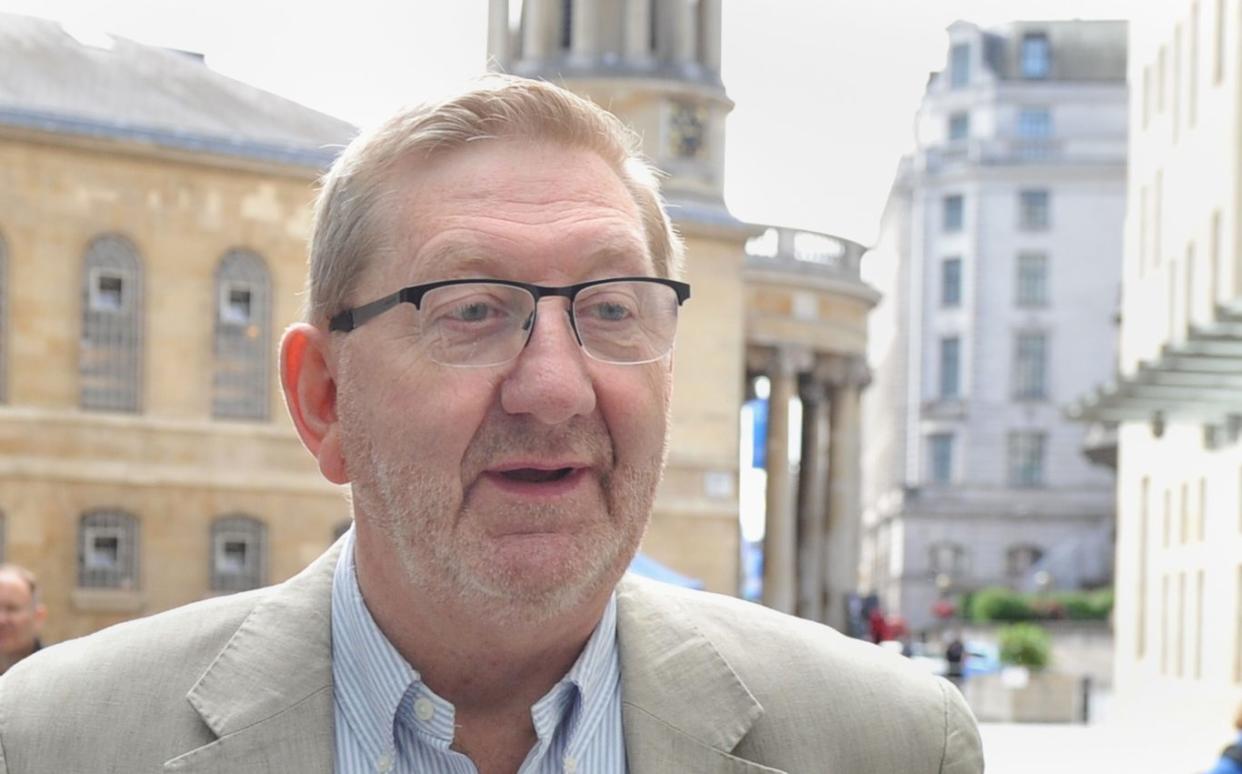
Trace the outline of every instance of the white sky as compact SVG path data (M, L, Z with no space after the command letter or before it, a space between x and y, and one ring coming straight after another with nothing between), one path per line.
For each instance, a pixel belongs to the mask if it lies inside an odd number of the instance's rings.
M943 67L947 46L944 29L957 18L987 26L1017 19L1129 18L1142 6L1130 0L724 0L723 80L736 105L727 128L726 201L735 216L748 221L826 231L871 244L898 159L912 144L913 117L929 72ZM138 41L203 52L212 69L358 124L373 123L398 105L442 92L483 70L486 41L486 0L301 0L0 0L0 10L91 25Z

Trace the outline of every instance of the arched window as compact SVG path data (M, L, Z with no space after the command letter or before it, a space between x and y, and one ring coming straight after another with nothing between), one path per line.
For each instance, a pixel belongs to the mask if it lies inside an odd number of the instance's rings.
M210 564L211 590L223 592L235 592L261 587L265 582L267 567L267 551L266 526L256 518L239 514L232 514L215 519L211 527L211 553Z
M83 274L83 320L79 356L80 402L83 409L137 412L141 409L141 388L143 349L143 286L142 265L136 249L128 240L116 235L107 235L95 238L86 252Z
M215 278L215 369L213 385L213 416L222 419L267 420L269 413L269 362L272 356L270 342L270 287L269 274L262 258L250 251L234 250L224 254L217 268Z
M948 541L941 541L931 545L929 549L929 564L931 573L934 577L942 575L952 582L961 582L969 573L969 560L966 548L959 544Z
M1031 544L1020 544L1009 547L1006 552L1006 569L1008 577L1015 582L1021 581L1043 557L1043 550L1038 546Z
M8 350L6 346L8 334L7 315L7 253L5 241L0 237L0 404L7 402L7 364Z
M79 528L78 573L78 586L82 588L138 589L139 568L138 520L130 513L116 509L97 509L88 512L81 517Z

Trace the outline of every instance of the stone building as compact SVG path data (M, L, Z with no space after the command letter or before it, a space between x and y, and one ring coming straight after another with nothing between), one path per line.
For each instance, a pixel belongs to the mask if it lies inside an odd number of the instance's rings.
M916 121L916 150L901 162L882 220L880 243L868 257L866 276L885 296L871 320L870 342L874 381L864 400L864 585L876 590L888 611L901 613L916 628L927 626L937 600L988 585L1070 587L1107 583L1111 577L1112 471L1092 465L1082 454L1085 429L1063 418L1061 406L1112 372L1125 188L1126 139L1125 28L1124 22L1019 22L987 30L961 21L949 26L947 67L931 75Z
M738 438L740 410L754 376L766 374L772 383L767 504L765 600L773 606L844 626L844 595L855 589L857 568L859 393L865 383L866 316L878 296L859 279L862 246L834 236L741 223L730 214L723 200L725 119L732 106L720 78L721 0L491 0L488 52L494 67L516 74L555 80L609 108L640 133L646 154L667 176L663 183L673 220L688 244L687 277L695 289L679 330L670 460L643 550L680 571L702 578L709 589L737 593L739 566ZM800 395L805 405L801 471L789 467L789 403Z
M1236 0L1177 0L1131 26L1130 41L1130 151L1118 374L1083 396L1070 413L1116 435L1118 466L1118 504L1115 693L1124 718L1200 754L1184 758L1182 769L1199 767L1231 737L1230 722L1242 695L1242 395L1242 41L1242 4Z
M122 619L288 577L326 547L349 514L340 492L322 480L287 419L272 368L279 333L299 315L299 292L304 284L312 182L354 132L349 125L211 72L200 58L95 33L73 33L50 21L0 14L0 314L0 548L4 559L27 565L38 574L50 614L45 634L53 641L85 633Z
M0 554L40 573L51 613L48 634L53 641L207 596L282 580L319 553L347 522L342 493L323 481L297 440L280 400L273 364L278 333L299 315L313 183L354 128L213 73L200 58L28 18L0 16L0 263ZM720 1L554 2L528 1L510 25L508 4L493 1L489 50L496 63L518 74L553 77L617 112L647 139L646 151L663 171L669 204L689 247L688 276L695 289L679 334L672 450L644 551L715 590L735 594L739 584L738 428L740 407L757 375L768 374L777 396L770 446L768 594L773 605L841 623L843 597L856 586L858 395L864 382L865 318L877 295L860 280L861 246L834 236L739 223L722 203L724 120L731 106L719 75ZM803 430L802 470L789 466L785 448ZM792 396L804 403L802 429L788 423Z

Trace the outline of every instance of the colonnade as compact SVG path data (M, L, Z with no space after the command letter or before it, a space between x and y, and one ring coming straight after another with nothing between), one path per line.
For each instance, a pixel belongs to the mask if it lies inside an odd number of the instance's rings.
M870 377L863 358L855 355L821 354L787 345L753 350L748 354L751 373L766 375L770 382L766 445L767 477L764 559L764 603L775 609L826 623L844 631L847 623L846 595L856 589L860 532L860 393ZM789 405L795 394L802 400L801 464L795 472L789 461L791 421Z
M631 66L659 61L680 64L697 64L713 72L720 72L722 0L521 0L521 18L515 31L509 24L510 0L490 0L489 51L501 63L549 60L567 54L583 62L614 59Z

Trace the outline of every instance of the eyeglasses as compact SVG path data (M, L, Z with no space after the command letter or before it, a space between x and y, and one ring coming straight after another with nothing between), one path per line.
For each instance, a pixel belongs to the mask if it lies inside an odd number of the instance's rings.
M556 287L493 279L447 280L407 287L385 297L334 315L329 322L329 331L348 332L401 303L411 303L417 310L417 331L433 361L442 365L476 367L504 364L516 358L528 342L535 325L539 300L549 296L568 299L570 324L579 345L593 359L616 364L643 364L663 358L673 347L679 306L691 297L688 283L653 277L619 277Z

